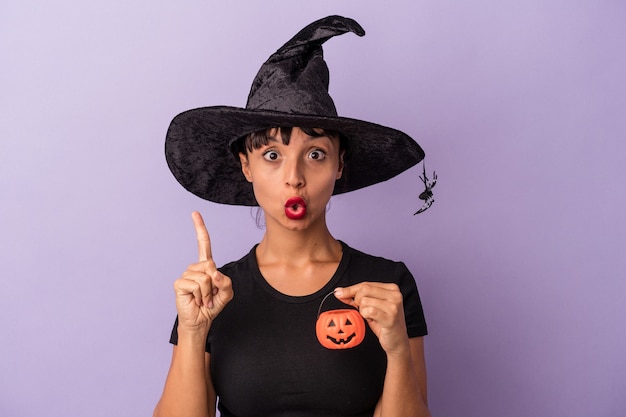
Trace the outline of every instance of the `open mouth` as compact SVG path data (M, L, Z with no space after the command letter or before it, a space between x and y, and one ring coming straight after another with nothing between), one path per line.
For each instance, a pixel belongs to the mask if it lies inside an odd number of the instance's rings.
M292 197L287 200L285 204L285 214L289 219L293 219L295 220L303 218L306 214L306 204L304 200L300 197Z

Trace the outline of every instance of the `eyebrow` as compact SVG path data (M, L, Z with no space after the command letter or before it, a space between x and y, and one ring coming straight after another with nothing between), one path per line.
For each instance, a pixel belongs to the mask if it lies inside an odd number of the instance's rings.
M306 135L305 140L306 141L311 141L321 139L326 139L332 142L332 138L331 137L327 135L317 136L312 136ZM277 142L282 143L284 144L282 140L282 137L278 137L275 135L273 136L268 136L268 142ZM291 141L291 136L290 139Z
M322 139L327 139L331 140L331 137L327 135L317 136L310 136L306 135L308 136L307 140Z

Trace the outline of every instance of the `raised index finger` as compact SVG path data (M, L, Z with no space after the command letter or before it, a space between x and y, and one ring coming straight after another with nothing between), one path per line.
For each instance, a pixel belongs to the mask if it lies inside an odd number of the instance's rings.
M194 225L196 232L198 247L199 261L204 261L212 259L211 247L209 235L200 212L193 212L192 217Z

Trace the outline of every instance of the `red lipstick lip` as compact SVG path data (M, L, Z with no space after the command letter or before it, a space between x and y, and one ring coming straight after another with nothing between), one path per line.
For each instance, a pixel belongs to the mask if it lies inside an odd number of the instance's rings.
M285 203L285 215L290 219L297 220L303 218L306 214L306 203L303 198L299 197L290 197Z

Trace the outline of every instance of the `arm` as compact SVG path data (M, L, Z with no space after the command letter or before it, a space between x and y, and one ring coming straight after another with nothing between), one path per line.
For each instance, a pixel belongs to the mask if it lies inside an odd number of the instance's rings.
M426 393L426 370L424 358L423 338L408 338L404 316L403 299L402 294L396 284L363 282L346 288L339 288L335 290L335 296L345 303L357 307L378 339L387 356L387 369L384 382L383 393L377 405L375 412L375 417L429 417L430 413L427 406Z
M207 336L213 320L233 297L232 283L230 279L218 271L212 258L209 236L200 213L194 213L193 217L197 235L199 254L199 262L191 265L174 284L178 317L178 341L173 350L172 360L162 396L154 411L154 417L214 417L216 398L210 375L210 356L205 350Z
M426 371L424 355L423 337L409 339L408 350L405 354L388 355L388 362L384 385L383 393L376 407L374 417L399 416L430 416L427 404L427 390Z
M215 407L216 397L212 384L210 374L210 355L204 352L205 339L197 338L192 335L179 335L179 346L174 346L172 360L162 396L154 411L153 417L167 417L179 415L193 417L215 417L216 411Z

